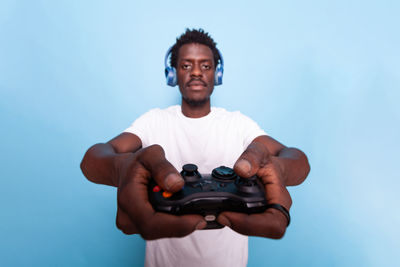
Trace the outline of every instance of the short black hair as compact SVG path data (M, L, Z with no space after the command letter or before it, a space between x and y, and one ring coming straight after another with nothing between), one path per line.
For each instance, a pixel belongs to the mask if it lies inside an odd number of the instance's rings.
M220 60L220 56L216 47L216 44L209 34L202 29L193 29L191 30L187 28L185 32L180 37L176 39L176 43L172 47L171 51L170 64L171 66L176 68L177 64L178 54L180 47L186 44L195 43L202 44L207 46L211 49L213 54L215 67L217 66Z

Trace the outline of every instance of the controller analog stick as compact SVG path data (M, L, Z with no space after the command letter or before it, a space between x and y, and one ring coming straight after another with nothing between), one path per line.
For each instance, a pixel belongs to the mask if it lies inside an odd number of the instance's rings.
M198 168L195 164L185 164L182 168L184 173L186 174L184 175L192 176L197 172Z
M185 164L182 168L181 174L185 181L188 182L194 182L198 181L201 177L200 173L198 171L198 167L194 164Z
M234 170L228 167L222 166L219 167L212 170L212 176L217 179L227 181L231 181L235 179L236 177Z

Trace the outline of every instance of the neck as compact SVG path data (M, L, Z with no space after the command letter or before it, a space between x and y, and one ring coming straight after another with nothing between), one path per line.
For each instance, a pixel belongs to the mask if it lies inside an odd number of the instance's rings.
M189 103L184 99L182 99L181 109L183 114L187 117L192 118L200 118L205 116L209 114L211 110L210 103L210 99L207 100L203 102Z

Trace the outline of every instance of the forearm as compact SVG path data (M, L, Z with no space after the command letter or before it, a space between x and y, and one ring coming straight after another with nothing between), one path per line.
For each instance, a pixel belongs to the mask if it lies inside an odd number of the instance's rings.
M119 174L118 176L119 167L123 161L127 161L125 160L134 154L130 153L116 153L112 146L108 143L100 143L92 146L88 150L85 154L80 166L83 173L87 179L95 183L109 185L114 186L118 186Z
M285 186L299 185L304 181L308 174L310 170L310 166L307 158L305 154L298 149L285 147L281 150L280 150L276 156L272 156L272 160L278 163L282 171L282 176Z

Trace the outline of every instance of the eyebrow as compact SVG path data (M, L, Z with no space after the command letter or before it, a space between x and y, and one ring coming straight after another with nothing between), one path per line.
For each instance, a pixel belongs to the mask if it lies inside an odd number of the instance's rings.
M197 60L198 59L188 58L183 58L179 60L182 61L188 61L192 62L193 61L197 61ZM203 62L211 62L214 60L212 59L199 59L198 61Z

